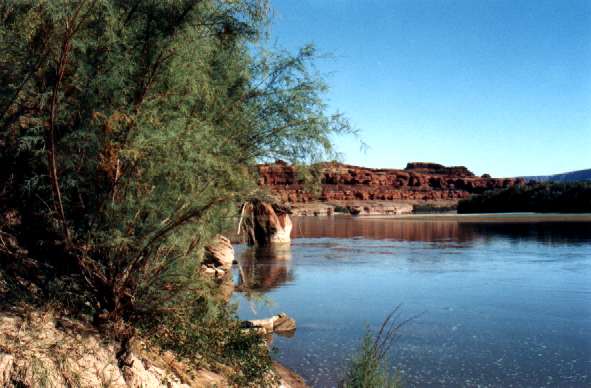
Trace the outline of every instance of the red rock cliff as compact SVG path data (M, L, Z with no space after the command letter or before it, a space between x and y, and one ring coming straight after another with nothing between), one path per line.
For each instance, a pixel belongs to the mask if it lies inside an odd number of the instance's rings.
M473 193L481 193L486 190L526 183L522 178L503 178L477 177L464 166L446 167L438 164L413 162L408 164L404 170L394 169L374 169L336 163L325 163L320 166L321 176L321 193L318 199L305 190L295 168L281 161L270 164L262 164L258 166L259 184L270 188L282 201L295 203L300 202L307 202L317 199L324 201L355 200L453 200L467 197Z

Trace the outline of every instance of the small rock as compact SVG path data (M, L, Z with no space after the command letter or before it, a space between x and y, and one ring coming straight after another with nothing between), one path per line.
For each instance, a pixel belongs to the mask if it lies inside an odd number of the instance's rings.
M274 332L290 332L295 330L296 328L296 323L294 319L289 317L286 313L282 313L277 316L277 317L274 322L273 328Z
M274 332L278 333L293 332L296 328L296 324L295 320L291 318L285 313L281 313L270 318L258 320L250 320L244 322L243 327L260 329L264 330L264 334L270 334Z

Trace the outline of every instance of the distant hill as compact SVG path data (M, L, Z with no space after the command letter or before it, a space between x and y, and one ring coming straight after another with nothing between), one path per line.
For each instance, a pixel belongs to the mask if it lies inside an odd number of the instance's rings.
M547 182L566 182L587 181L591 181L591 169L584 169L586 170L581 170L552 175L544 176L527 176L521 177L528 181Z
M560 213L591 213L591 182L543 182L520 187L513 186L501 190L489 191L478 196L474 196L459 201L457 208L458 213L506 213L521 212Z

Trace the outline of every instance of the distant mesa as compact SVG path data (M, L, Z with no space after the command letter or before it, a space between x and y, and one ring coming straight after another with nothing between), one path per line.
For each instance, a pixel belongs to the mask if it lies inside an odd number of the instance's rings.
M585 170L580 170L557 174L544 176L529 176L521 177L527 181L544 182L564 182L591 181L591 169L583 169Z
M408 162L405 171L412 171L417 173L428 174L448 175L463 176L474 176L474 174L464 166L455 166L447 167L440 164L435 163L417 162Z
M259 185L268 187L282 202L303 203L319 200L324 201L405 200L457 200L492 189L503 188L518 184L526 184L523 178L492 178L488 176L477 177L464 166L447 167L436 163L414 162L408 163L405 169L378 169L349 165L336 162L323 163L316 166L319 171L321 187L320 193L315 194L308 191L295 166L290 165L283 161L273 163L258 165Z

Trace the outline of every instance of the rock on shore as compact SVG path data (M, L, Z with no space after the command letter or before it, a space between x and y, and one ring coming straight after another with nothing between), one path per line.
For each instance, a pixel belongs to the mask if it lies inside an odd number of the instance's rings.
M212 242L212 243L205 247L205 253L203 261L201 265L201 272L212 277L219 279L223 278L230 273L234 259L234 250L230 240L226 237L221 235L217 235Z
M296 324L295 320L284 313L280 313L280 314L272 316L271 318L245 321L245 327L250 328L261 329L263 334L282 333L292 332L296 330Z

